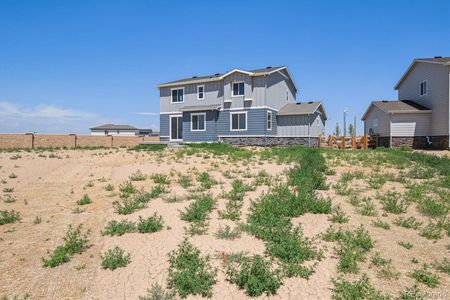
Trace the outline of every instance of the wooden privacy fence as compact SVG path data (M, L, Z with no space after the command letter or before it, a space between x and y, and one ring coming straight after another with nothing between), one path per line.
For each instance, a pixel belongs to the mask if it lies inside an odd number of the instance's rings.
M159 136L110 136L81 135L71 134L62 135L54 134L38 134L29 133L25 134L0 134L0 149L25 148L35 149L36 148L64 148L87 147L123 147L136 146L143 142L155 142L159 141Z
M339 136L329 135L327 140L322 134L319 138L319 147L327 147L331 149L368 149L369 145L369 139L367 135L361 136Z

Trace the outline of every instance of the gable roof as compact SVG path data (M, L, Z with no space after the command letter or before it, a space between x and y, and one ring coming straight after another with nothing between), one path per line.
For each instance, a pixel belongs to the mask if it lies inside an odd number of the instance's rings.
M323 107L322 103L319 101L310 101L310 102L288 103L277 112L277 116L303 115L306 115L313 114L319 109L320 109L324 116L327 120L327 116Z
M138 130L138 129L132 126L128 125L123 125L107 124L103 124L105 125L101 125L94 127L90 128L90 130Z
M430 109L411 100L402 100L392 101L383 100L379 101L372 101L362 118L362 120L365 120L368 113L373 106L374 106L380 109L384 112L388 114L395 113L428 113L432 111Z
M171 87L176 86L182 84L189 84L202 83L222 80L226 77L236 72L244 73L250 76L262 76L267 75L284 70L286 71L296 90L298 90L293 79L288 70L286 66L278 66L276 67L269 67L251 70L233 69L224 73L217 73L213 75L199 76L195 76L178 80L162 83L157 85L158 88L165 87Z
M413 61L402 76L393 89L397 90L418 62L419 63L425 63L438 64L443 65L450 66L450 57L445 57L437 56L433 58L418 58L413 60Z

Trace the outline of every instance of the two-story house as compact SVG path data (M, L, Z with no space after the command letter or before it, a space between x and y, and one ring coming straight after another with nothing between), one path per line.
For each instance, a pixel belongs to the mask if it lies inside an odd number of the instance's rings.
M283 67L270 67L249 71L237 69L221 74L219 73L207 76L194 76L190 78L169 82L157 85L160 91L160 139L170 141L197 142L210 142L219 141L230 144L253 145L298 144L313 146L317 144L318 137L324 130L326 115L321 102L296 103L296 95L298 90L287 68Z
M426 148L445 149L450 148L449 136L450 132L450 103L449 99L450 91L450 57L427 58L415 59L394 87L398 92L398 101L375 101L370 104L362 119L365 125L365 133L379 135L379 146L391 147L408 146L415 148Z

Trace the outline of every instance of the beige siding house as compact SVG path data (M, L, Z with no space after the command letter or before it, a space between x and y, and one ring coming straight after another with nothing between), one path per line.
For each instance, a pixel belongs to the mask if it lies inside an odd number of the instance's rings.
M450 133L450 103L449 99L450 89L450 57L433 57L435 58L415 59L394 87L398 92L398 101L375 101L370 104L363 117L366 134L379 136L379 146L394 147L405 145L417 148L427 148L446 149L450 147L449 137Z

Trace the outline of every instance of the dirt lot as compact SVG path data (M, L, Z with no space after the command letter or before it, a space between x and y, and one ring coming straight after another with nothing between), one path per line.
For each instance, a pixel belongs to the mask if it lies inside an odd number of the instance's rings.
M212 299L238 299L249 298L245 290L228 280L222 254L242 251L250 255L268 256L264 241L245 231L233 240L216 238L217 231L227 225L234 227L240 222L245 223L252 202L268 192L277 184L285 184L288 179L286 173L295 163L278 161L274 158L261 159L256 150L250 159L232 160L205 152L194 152L179 156L178 149L155 152L139 152L123 149L70 150L0 153L1 210L14 210L20 213L21 221L0 225L0 295L8 297L30 295L32 299L139 299L155 282L166 290L169 273L168 254L177 248L185 237L205 255L209 255L211 265L217 269L216 282L212 288ZM401 214L387 213L379 198L389 192L398 192L394 196L402 195L408 191L411 183L421 184L428 180L404 173L412 170L412 164L405 169L387 167L380 162L350 154L340 155L325 153L329 170L326 175L327 190L316 191L320 197L331 200L333 212L315 214L308 212L291 219L292 224L301 226L304 235L323 256L305 263L313 267L314 273L307 279L297 276L285 276L275 295L262 295L258 298L283 299L329 299L337 292L333 279L341 278L353 281L366 274L374 288L394 299L407 289L416 285L419 291L450 298L450 277L447 263L446 272L432 265L450 257L450 239L448 235L448 188L437 194L428 191L424 194L439 198L447 210L445 214L431 217L421 212L418 203L410 203ZM336 230L354 230L362 223L375 244L358 262L358 272L344 272L339 269L339 243L324 240L322 236L330 226ZM193 202L187 196L202 185L198 175L205 171L217 182L207 189L218 202L208 217L207 230L204 234L189 235L189 222L180 219L180 214ZM153 174L167 175L166 192L147 203L145 207L126 215L118 215L112 202L120 199L119 186L138 170L146 176L145 180L132 181L133 186L149 191L158 185ZM89 247L80 254L75 254L69 261L54 267L44 267L42 258L47 258L56 247L62 244L69 225L76 226L83 223L83 231L90 228ZM245 194L239 220L235 221L222 218L219 212L225 210L228 199L224 193L231 191L233 180L239 179L250 186L263 169L273 181L257 185ZM108 236L101 233L110 220L139 222L139 217L148 218L155 213L163 218L164 225L161 231L146 234L134 232L118 236ZM130 255L131 261L125 267L109 270L102 268L101 255L117 245ZM435 288L418 281L411 273L425 263L429 265L427 270L438 278L439 284ZM402 227L394 223L400 217L413 217L422 224L416 229ZM430 221L441 224L440 234L425 237L421 231ZM377 252L389 262L387 267L374 264L373 259ZM380 177L387 173L406 177L408 182L389 178L385 183ZM192 178L192 186L185 188L180 185L180 179L184 174ZM363 209L370 210L364 202L367 197L371 198L374 213L362 214ZM79 206L76 202L86 194L93 201L89 204ZM341 214L348 218L348 222L332 217ZM388 229L373 224L377 221L388 224ZM413 245L409 250L398 243ZM108 185L115 186L113 191L105 190ZM188 300L201 297L189 295ZM342 174L352 174L350 180Z

